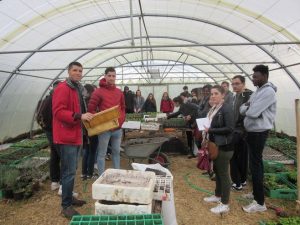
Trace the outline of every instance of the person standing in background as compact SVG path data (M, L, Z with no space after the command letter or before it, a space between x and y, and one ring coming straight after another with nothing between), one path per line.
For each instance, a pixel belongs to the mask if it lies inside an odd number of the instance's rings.
M229 104L230 105L234 104L233 103L233 94L229 89L229 82L225 81L224 80L221 84L221 85L224 89L225 91L225 95L224 99L225 103Z
M245 88L245 77L241 76L242 75L238 75L232 78L232 86L235 93L233 102L233 106L234 118L235 126L233 135L234 153L232 158L230 162L230 167L231 179L233 183L231 188L234 190L240 191L246 184L248 168L248 149L247 144L245 140L246 134L243 123L244 117L239 113L240 106L248 101L252 92L251 90Z
M157 112L156 103L156 101L152 93L150 93L147 98L142 108L142 111L145 112Z
M252 94L249 100L240 107L240 113L245 116L244 121L244 126L247 132L247 136L246 140L249 148L249 155L250 159L249 162L252 175L253 191L252 195L254 199L252 203L243 207L243 211L250 213L267 211L265 203L263 182L264 174L262 155L266 140L268 136L269 130L273 128L276 112L276 95L277 88L270 82L268 82L269 72L268 66L262 65L258 65L253 68L254 73L252 77L254 86L258 89ZM246 197L250 198L249 193Z
M125 100L126 112L127 113L134 113L134 95L131 90L130 91L128 86L125 86L124 88L124 92L123 92Z
M145 101L143 96L141 95L141 91L139 90L137 90L136 93L134 100L134 112L136 113L140 113L144 104Z
M170 98L167 92L164 92L161 100L160 108L160 112L166 113L170 113L173 112L174 108L174 104L172 100Z

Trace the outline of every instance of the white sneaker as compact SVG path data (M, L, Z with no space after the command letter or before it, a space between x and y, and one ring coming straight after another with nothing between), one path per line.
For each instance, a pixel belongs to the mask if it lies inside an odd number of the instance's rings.
M210 209L211 212L217 214L225 213L229 212L229 207L228 203L227 205L220 203L215 207Z
M51 185L51 191L53 191L57 190L60 186L59 182L52 182Z
M246 206L242 207L244 211L249 213L262 212L267 210L267 208L265 204L263 205L258 204L254 199L253 202L250 204Z
M240 184L243 186L243 187L247 185L247 182L246 181Z
M247 199L252 200L254 199L254 197L253 193L249 193L242 195L242 197Z
M58 191L58 195L60 195L61 197L62 193L62 186L61 184ZM76 198L78 197L78 193L74 192L71 193L73 193L72 196Z
M213 202L211 203L216 202L220 202L221 200L221 198L214 195L213 195L209 197L205 197L204 200L206 202Z

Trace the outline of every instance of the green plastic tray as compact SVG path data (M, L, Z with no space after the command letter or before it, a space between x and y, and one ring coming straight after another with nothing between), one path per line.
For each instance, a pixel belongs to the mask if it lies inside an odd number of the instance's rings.
M71 219L70 225L163 225L163 223L162 218L160 214L142 214L138 215L87 215L73 216L72 221Z
M297 189L295 185L288 181L287 177L287 173L279 173L275 174L264 174L267 175L274 175L289 187L288 189L277 189L273 190L268 188L269 187L264 186L265 192L266 195L271 198L278 199L296 200L297 198Z
M284 164L278 162L267 160L263 160L264 170L265 173L272 173L283 172L287 171L287 170Z

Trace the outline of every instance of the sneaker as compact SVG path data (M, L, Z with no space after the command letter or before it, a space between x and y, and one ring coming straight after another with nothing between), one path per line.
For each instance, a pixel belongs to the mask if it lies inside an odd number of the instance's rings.
M52 182L51 185L51 191L53 191L57 190L60 186L59 182Z
M241 196L246 199L253 200L254 198L254 197L253 193L248 193Z
M213 195L209 197L205 197L204 200L206 202L220 202L221 200L221 198L214 195Z
M86 180L87 179L87 175L82 174L81 177L82 180Z
M71 218L75 215L80 215L80 213L75 210L72 206L70 206L66 208L61 211L61 212L66 218L71 219L73 219Z
M243 186L243 187L247 185L247 182L246 181L240 184Z
M262 212L267 210L267 208L265 204L263 205L258 204L254 199L253 202L250 204L246 206L242 207L244 211L249 213Z
M72 205L77 206L82 206L87 203L86 201L77 199L78 198L73 197L72 201Z
M62 193L62 186L61 184L58 191L58 195L60 195L61 197ZM76 198L78 197L78 193L74 192L71 193L73 193L72 196Z
M229 207L228 203L227 205L220 203L215 207L210 209L211 212L217 214L225 213L229 212Z
M243 189L242 185L238 186L234 183L233 183L231 188L233 189L231 190L240 191Z

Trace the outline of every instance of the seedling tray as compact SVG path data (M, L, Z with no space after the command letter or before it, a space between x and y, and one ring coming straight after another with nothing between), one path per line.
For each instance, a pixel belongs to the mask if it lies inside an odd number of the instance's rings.
M95 215L97 216L91 215L87 215L73 216L72 221L71 219L70 225L123 225L164 225L162 218L160 214L141 214L139 215Z

